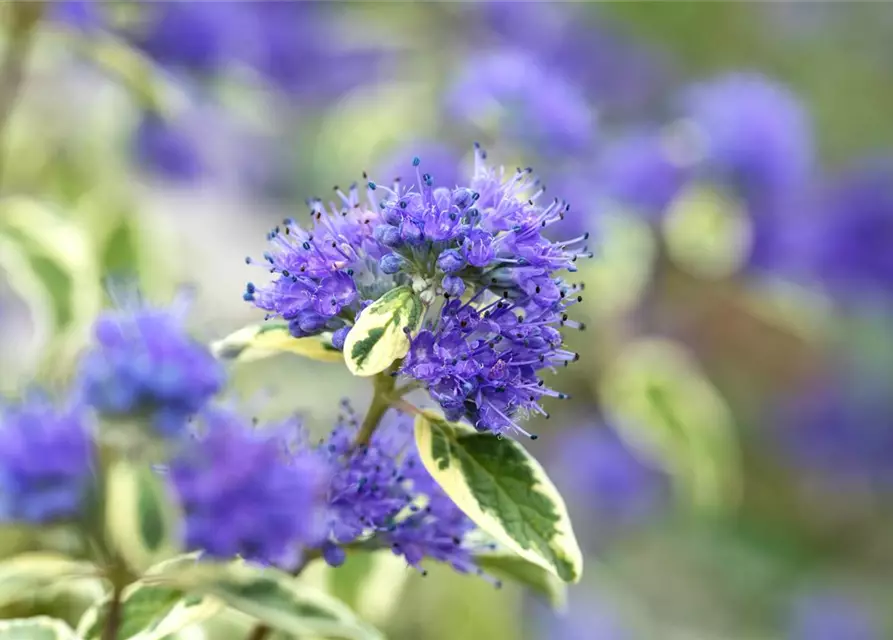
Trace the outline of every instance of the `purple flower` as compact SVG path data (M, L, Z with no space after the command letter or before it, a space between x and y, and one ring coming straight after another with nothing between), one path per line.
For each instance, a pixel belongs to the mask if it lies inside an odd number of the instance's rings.
M516 46L520 42L529 54L536 57L543 66L562 76L575 85L601 109L616 110L620 116L628 116L630 110L648 106L666 82L668 67L666 53L656 51L624 32L623 26L588 6L582 11L571 3L561 3L491 0L467 4L474 25L483 24L489 32L471 29L477 47L482 39L503 46Z
M94 326L95 345L85 354L80 364L80 384L85 400L99 412L113 417L146 416L159 436L172 437L182 432L189 416L199 411L224 385L224 370L205 346L193 340L185 331L185 300L178 300L169 308L153 308L146 305L132 309L108 311L99 317Z
M557 272L574 270L577 259L591 256L586 247L578 248L589 234L564 242L552 242L542 233L563 218L568 205L558 199L539 205L545 190L528 168L509 174L486 167L484 151L476 149L475 172L467 187L435 187L435 177L423 170L420 158L414 159L417 184L409 187L396 183L392 189L368 181L368 207L361 203L356 185L347 194L335 189L342 202L326 210L318 200L311 202L312 229L306 231L290 219L269 234L272 247L261 265L275 277L266 287L248 283L244 297L260 308L289 322L293 335L300 337L352 325L363 305L399 285L411 285L431 312L425 330L419 335L401 372L424 382L434 398L454 417L464 415L480 428L501 431L516 427L515 416L532 410L542 412L537 400L544 395L562 396L538 383L537 371L571 362L577 356L563 349L558 326L580 327L567 317L567 308L579 301L578 287L563 282ZM419 357L433 339L432 355L419 367ZM471 300L462 305L452 298L468 294ZM433 301L449 302L436 314Z
M294 422L257 426L233 413L220 410L206 410L201 415L201 432L194 442L188 443L170 463L169 473L186 515L186 536L188 548L200 550L213 557L230 558L238 555L248 560L286 567L294 563L302 546L314 541L316 513L327 479L325 466L305 448L297 452L295 445L301 435L300 426Z
M195 133L184 123L175 123L151 114L145 114L137 129L134 142L137 157L139 161L167 178L189 181L196 179L204 173L207 168L199 150L198 142L195 138Z
M424 468L412 443L412 423L405 414L389 414L368 445L352 448L359 427L355 416L347 405L346 412L326 442L317 450L332 470L327 499L324 556L330 564L337 565L344 559L338 547L372 536L417 569L426 557L449 564L461 572L478 572L472 557L476 547L465 537L475 526L442 491Z
M811 216L804 232L809 234L809 243L805 248L809 270L835 293L844 295L876 292L893 293L893 174L893 158L871 158L863 160L840 175L825 191L819 205L819 215Z
M22 402L10 405L0 405L0 521L40 524L74 518L81 512L82 503L92 480L92 444L90 438L90 420L82 405L71 403L64 407L56 407L45 397L33 394Z
M700 178L715 181L732 188L743 198L753 222L754 236L750 259L752 265L766 266L779 259L781 248L775 245L780 234L777 221L796 208L796 199L811 177L814 153L811 122L805 109L794 95L785 87L755 73L737 73L689 87L680 98L685 119L693 125L697 140L695 145L702 156L695 169Z
M135 37L138 45L157 61L165 65L203 73L216 72L235 57L246 54L244 35L240 36L239 26L244 28L253 11L250 3L234 2L218 4L185 0L154 4L147 24L143 25L143 32Z
M786 636L787 640L879 640L885 635L870 612L858 602L839 594L818 592L800 597L794 604L792 608L788 632Z
M543 66L541 62L520 50L500 50L470 60L448 93L447 103L450 113L459 120L481 123L495 117L500 134L521 142L541 153L562 154L579 153L589 148L595 137L595 114L577 87L560 76L559 72Z

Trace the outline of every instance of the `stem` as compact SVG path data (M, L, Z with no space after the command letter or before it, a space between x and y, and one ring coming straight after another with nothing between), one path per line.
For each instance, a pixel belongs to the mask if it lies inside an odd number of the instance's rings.
M9 19L7 30L7 43L0 66L0 140L5 132L9 118L20 95L28 57L32 47L35 28L44 10L43 2L14 2L9 4L7 8ZM0 175L2 175L4 162L7 151L0 143Z
M113 591L108 614L104 627L102 636L102 640L116 640L121 620L121 596L122 590L115 579L115 584Z
M391 406L392 402L391 393L394 389L396 384L396 378L387 371L377 375L374 379L374 393L372 401L354 442L354 448L367 445L378 426L383 416Z

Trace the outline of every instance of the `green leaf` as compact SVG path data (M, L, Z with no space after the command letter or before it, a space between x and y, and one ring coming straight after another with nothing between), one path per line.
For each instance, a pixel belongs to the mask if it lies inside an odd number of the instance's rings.
M148 467L124 461L116 461L109 470L106 489L106 530L109 543L116 549L130 566L138 572L142 572L153 564L179 553L182 522L179 508L161 478Z
M0 368L0 391L13 391L18 388L22 379L32 378L36 370L37 356L52 340L55 334L54 309L54 299L34 270L28 255L19 244L0 234L0 273L11 289L28 307L31 330L30 339L25 339L24 335L11 342L9 336L4 336L4 342L0 343L6 353L4 367ZM6 350L13 346L11 354Z
M666 469L681 492L697 507L714 508L736 504L740 489L740 463L733 417L723 398L702 372L696 362L680 345L661 339L642 339L627 346L607 371L600 390L604 405L613 425L641 452Z
M60 357L72 356L82 347L92 322L102 305L102 288L99 265L92 243L83 230L48 203L24 197L8 197L0 201L0 234L13 240L26 253L32 269L53 301L53 318L57 337L54 346L62 351L51 355L54 368L58 369Z
M160 640L191 626L209 619L223 609L223 603L210 597L189 597L179 590L168 587L149 584L140 581L129 586L123 592L120 612L121 622L116 640ZM79 622L76 633L85 640L101 640L103 630L109 607L109 598L105 597L87 610Z
M424 308L419 298L409 286L395 288L385 294L362 311L354 326L347 335L344 346L345 363L353 375L368 377L384 371L396 360L405 356L409 349L410 339L404 330L409 329L410 335L416 332L421 324L424 314Z
M178 589L219 599L230 607L281 631L299 636L315 636L353 640L375 640L383 637L380 633L361 620L343 603L319 590L312 588L281 571L269 568L261 568L243 563L216 564L204 563L190 567L172 570L153 579Z
M576 582L581 578L583 559L563 500L541 466L518 442L489 433L478 432L467 426L448 422L434 412L424 411L415 420L415 436L420 456L427 470L462 511L484 531L498 542L525 559L553 573L566 582Z
M560 611L565 610L567 602L567 586L552 573L543 569L540 565L532 563L511 552L493 552L476 555L474 559L477 565L487 573L495 577L521 584L545 599L548 604Z
M80 582L98 586L100 580L97 568L90 563L76 560L63 555L49 552L28 552L5 559L0 563L0 606L37 595L51 586L57 586L66 582Z
M44 616L38 616L30 618L6 620L0 620L0 640L80 640L73 630L63 621Z
M286 323L264 323L245 327L212 344L211 349L217 358L243 363L266 358L285 353L292 353L322 362L340 362L344 359L342 353L331 344L332 333L328 333L306 338L295 338L291 334Z

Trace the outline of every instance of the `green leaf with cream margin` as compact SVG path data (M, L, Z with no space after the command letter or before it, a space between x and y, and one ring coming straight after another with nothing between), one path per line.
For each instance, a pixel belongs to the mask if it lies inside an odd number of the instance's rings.
M137 573L141 573L152 565L176 555L180 552L182 525L182 515L178 505L162 479L147 466L120 460L111 465L106 480L106 512L105 521L108 542Z
M222 611L224 607L222 602L211 597L190 596L177 589L138 581L123 590L120 612L121 621L117 636L117 640L162 640L188 627L204 622ZM87 610L80 619L77 630L78 636L84 640L101 640L110 601L106 596Z
M233 609L255 618L269 626L299 637L320 637L350 640L382 640L383 636L373 627L358 618L354 612L343 603L321 591L302 583L283 571L255 566L244 562L222 563L207 562L160 572L151 578L154 583L197 595L218 599Z
M410 336L417 331L424 317L424 307L418 295L413 292L409 286L392 289L362 311L354 326L347 335L344 346L344 356L348 369L355 375L363 377L372 376L385 370L395 361L405 356L410 346ZM409 336L404 330L409 329Z
M335 348L331 343L332 333L327 333L305 338L296 338L291 335L287 323L264 323L245 327L216 342L211 344L211 350L217 358L238 363L250 362L288 353L299 355L314 360L324 362L340 362L343 358L342 352Z
M31 618L0 620L0 640L80 640L79 638L66 622L45 616L38 616Z
M741 489L741 464L733 415L724 399L703 372L694 357L682 345L660 338L642 338L628 345L608 367L599 385L603 407L618 432L640 453L665 469L686 501L698 508L723 509L737 504Z
M101 580L98 568L90 563L73 559L61 554L50 552L26 552L0 561L0 606L45 593L49 588L80 584L93 589L101 589Z
M563 500L541 466L518 442L489 433L478 432L464 425L449 422L435 413L424 410L415 419L415 436L420 456L427 470L446 493L475 524L501 544L524 559L549 571L565 582L572 583L579 581L582 573L583 559Z

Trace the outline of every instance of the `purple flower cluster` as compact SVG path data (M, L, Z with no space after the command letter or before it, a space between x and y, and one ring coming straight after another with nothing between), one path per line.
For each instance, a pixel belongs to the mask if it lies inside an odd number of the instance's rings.
M104 313L94 324L95 346L85 354L80 364L79 380L85 400L100 413L113 417L140 415L146 416L158 434L167 437L175 436L185 428L188 417L200 410L211 397L218 393L224 384L224 370L205 346L193 340L184 328L185 305L177 304L168 309L145 306L132 310L115 310Z
M354 449L353 444L358 427L355 416L347 405L338 425L318 450L332 470L326 509L324 556L331 565L338 566L344 559L343 545L375 537L417 569L425 557L451 564L459 572L477 571L473 559L474 547L465 537L475 526L437 486L420 461L411 442L411 423L404 414L390 414L368 444Z
M346 194L337 189L342 204L326 211L319 200L311 202L312 230L305 230L290 219L269 234L271 246L262 265L277 277L266 287L248 283L244 299L289 322L292 334L300 338L327 330L335 332L334 344L340 345L361 308L395 286L411 284L431 313L425 328L413 341L411 353L400 372L422 381L453 419L465 415L479 428L502 432L516 428L515 416L531 410L542 412L537 400L544 395L562 396L543 387L536 372L575 360L577 355L563 350L558 326L581 327L567 316L567 308L580 300L577 286L564 283L557 272L576 270L575 261L592 255L582 245L588 234L563 242L552 242L543 232L563 218L570 205L556 198L540 205L545 189L527 168L508 174L485 165L486 154L476 146L474 174L467 187L435 187L434 177L419 170L420 160L415 157L417 184L406 188L398 181L391 189L368 181L368 196L375 209L364 209L355 186ZM378 192L386 196L375 203Z
M92 479L92 452L89 417L80 404L72 403L65 407L56 407L45 397L35 395L17 404L0 407L0 521L40 524L74 518L81 512L82 504Z
M315 512L326 483L326 470L308 450L295 451L296 437L301 435L300 425L290 422L279 425L257 426L229 411L208 409L201 414L201 430L194 442L188 443L170 463L169 472L186 516L186 539L188 548L201 550L211 556L225 558L240 556L248 560L285 566L293 565L302 545L309 543L315 534Z

